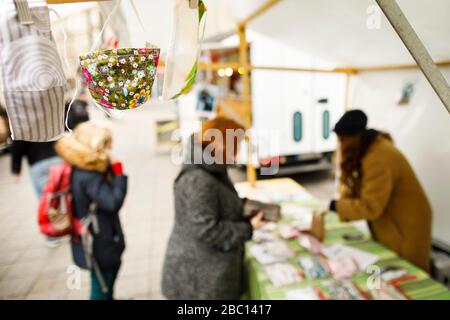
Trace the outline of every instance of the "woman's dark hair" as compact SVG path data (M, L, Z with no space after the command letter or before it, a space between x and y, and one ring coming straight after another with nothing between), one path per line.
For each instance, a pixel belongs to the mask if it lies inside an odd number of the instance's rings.
M341 170L341 175L340 179L341 185L344 188L343 192L346 197L355 198L360 197L362 175L364 174L362 171L362 160L369 148L378 136L382 136L392 141L391 137L388 133L382 132L373 129L369 129L362 132L359 136L359 140L357 144L352 144L341 149L341 162L340 166Z

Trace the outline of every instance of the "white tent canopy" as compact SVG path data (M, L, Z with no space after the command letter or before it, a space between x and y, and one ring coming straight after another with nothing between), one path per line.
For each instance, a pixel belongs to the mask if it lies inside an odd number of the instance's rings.
M253 21L248 28L290 46L317 56L334 64L338 67L383 65L413 63L414 61L381 11L379 11L380 23L380 29L370 29L367 25L369 18L375 17L373 11L377 6L375 0L346 0L342 1L324 0L283 0L268 11ZM450 41L446 41L442 36L450 34L450 2L446 0L398 0L399 4L432 56L435 61L450 60ZM237 23L266 2L261 0L210 0L206 2L209 7L208 36L214 33L225 32L236 27ZM225 14L229 19L224 19Z
M379 29L368 29L367 22L376 4L375 0L282 0L247 26L252 31L259 33L327 61L338 67L383 65L394 64L413 63L412 58L381 11L379 12L381 20ZM450 41L445 41L441 36L450 32L450 2L446 0L397 0L401 7L432 56L437 61L450 60ZM141 45L146 40L150 40L166 51L171 37L173 0L135 0L138 10L143 13L149 35L143 35L139 27L137 19L127 0L123 2L121 14L127 21L130 45ZM208 8L205 38L208 38L235 31L238 23L264 4L268 0L204 0ZM109 2L103 6L113 6Z

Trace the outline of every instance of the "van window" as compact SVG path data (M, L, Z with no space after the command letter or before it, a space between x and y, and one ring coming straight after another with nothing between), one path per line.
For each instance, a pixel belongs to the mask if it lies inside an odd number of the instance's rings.
M300 112L295 112L293 118L293 133L294 139L296 142L300 142L302 140L303 136L303 120L302 113Z
M324 139L328 139L330 136L330 112L327 110L326 109L323 113L323 137Z

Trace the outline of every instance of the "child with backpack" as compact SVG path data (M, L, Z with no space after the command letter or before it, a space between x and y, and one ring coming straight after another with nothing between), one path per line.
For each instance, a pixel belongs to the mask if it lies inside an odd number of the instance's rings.
M65 166L70 168L70 188L71 204L70 213L72 220L72 238L71 243L74 262L78 267L91 270L91 300L112 300L114 286L121 264L121 257L125 247L125 243L119 216L119 211L123 204L127 191L127 177L123 174L122 163L112 160L109 154L112 144L112 133L110 129L87 121L77 126L72 135L65 136L57 142L55 148L58 155L66 161ZM60 172L64 176L64 169Z

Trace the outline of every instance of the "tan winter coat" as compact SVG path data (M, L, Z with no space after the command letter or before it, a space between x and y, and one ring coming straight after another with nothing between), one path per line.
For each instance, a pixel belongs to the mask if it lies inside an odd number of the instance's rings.
M431 244L431 231L432 211L426 195L410 165L407 160L391 141L383 137L379 136L370 147L362 162L362 187L359 198L343 198L337 201L337 210L342 220L348 221L364 219L368 221L370 228L375 239L419 267L428 272L429 268Z

